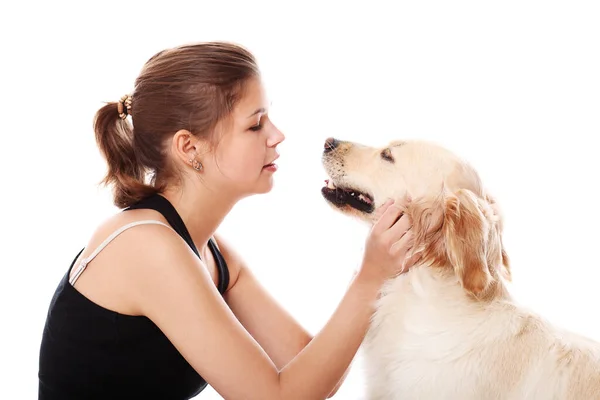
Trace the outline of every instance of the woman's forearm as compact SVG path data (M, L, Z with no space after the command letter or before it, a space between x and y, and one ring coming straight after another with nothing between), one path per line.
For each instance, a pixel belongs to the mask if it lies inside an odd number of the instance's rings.
M283 399L325 399L342 377L352 361L364 337L374 310L374 306L380 287L380 283L370 281L359 274L352 282L345 295L332 316L324 327L299 354L280 371L280 386Z

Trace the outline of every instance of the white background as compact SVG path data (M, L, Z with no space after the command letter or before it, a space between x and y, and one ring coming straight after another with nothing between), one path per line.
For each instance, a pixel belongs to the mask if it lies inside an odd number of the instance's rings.
M360 261L366 231L362 225L330 210L319 193L325 177L319 160L323 142L329 135L379 146L392 139L419 138L438 141L473 162L503 208L506 220L505 242L513 263L515 296L560 325L600 339L599 305L600 247L598 197L600 102L600 9L597 1L450 1L393 2L263 2L171 1L159 3L105 0L101 2L2 2L0 14L2 224L0 312L0 399L36 399L39 342L48 305L56 285L97 224L116 211L111 202L109 190L96 186L106 168L93 140L92 117L103 101L114 101L131 90L137 73L148 58L165 47L204 40L231 40L245 45L257 55L273 105L271 116L288 137L282 146L275 188L270 194L245 200L233 212L220 229L238 249L273 295L314 334L322 327L341 298L351 274ZM359 399L362 381L360 357L337 398ZM198 398L220 398L209 388Z

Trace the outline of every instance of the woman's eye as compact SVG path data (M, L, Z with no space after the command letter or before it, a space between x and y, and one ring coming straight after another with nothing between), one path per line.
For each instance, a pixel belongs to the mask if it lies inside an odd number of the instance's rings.
M263 126L260 124L250 127L250 130L253 131L257 131L261 130Z

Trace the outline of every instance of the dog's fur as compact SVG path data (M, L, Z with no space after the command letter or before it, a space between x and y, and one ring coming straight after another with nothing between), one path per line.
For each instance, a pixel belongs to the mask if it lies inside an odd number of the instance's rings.
M323 194L336 209L372 224L376 218L371 210L361 211L335 200L335 194L345 188L367 196L375 209L388 199L410 198L405 212L410 216L414 238L411 253L420 255L420 261L406 273L388 281L382 290L370 328L362 347L365 360L368 399L503 400L600 399L600 344L557 328L539 316L519 306L506 288L511 276L508 256L502 242L502 217L496 204L484 187L477 173L470 165L439 145L422 141L394 142L382 149L355 143L330 141L323 156L324 167L337 189L323 189Z

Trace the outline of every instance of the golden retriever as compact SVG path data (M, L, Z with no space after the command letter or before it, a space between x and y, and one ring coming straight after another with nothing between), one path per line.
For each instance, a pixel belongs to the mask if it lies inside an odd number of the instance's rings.
M323 197L336 209L370 223L376 219L374 211L388 199L409 199L405 212L410 216L414 238L411 253L421 260L406 273L388 281L382 289L371 324L361 350L364 356L368 399L503 400L600 399L600 344L578 335L559 329L534 313L518 305L506 288L511 276L508 256L502 241L502 218L497 205L486 190L474 168L451 152L436 144L423 141L396 141L381 149L328 138L325 144L322 161L329 178L322 190Z

